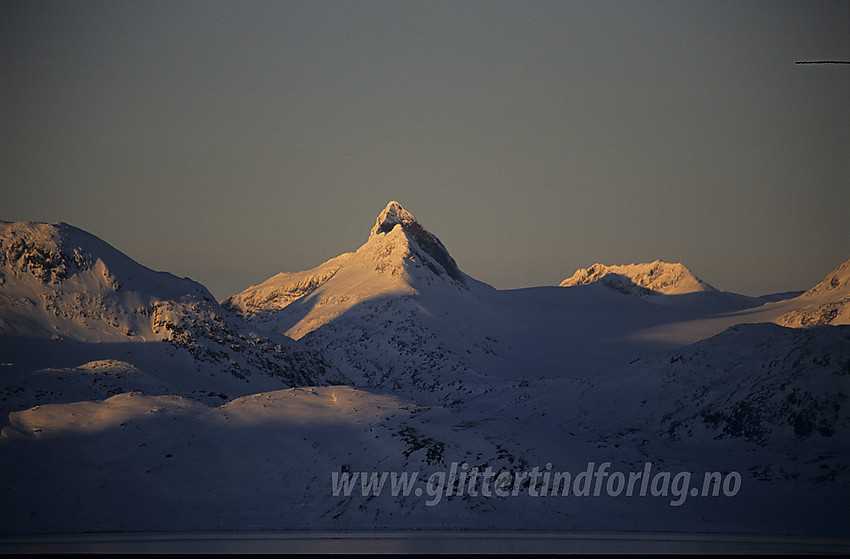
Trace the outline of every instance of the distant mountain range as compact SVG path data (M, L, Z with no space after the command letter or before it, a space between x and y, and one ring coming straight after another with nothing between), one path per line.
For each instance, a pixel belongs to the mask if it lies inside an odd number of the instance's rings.
M756 298L716 290L680 264L656 262L580 269L558 286L498 290L465 274L442 242L397 202L390 202L378 217L364 245L308 271L281 273L218 304L201 284L142 266L96 237L64 223L0 223L0 473L3 477L1 523L6 534L82 531L421 528L461 528L843 534L850 500L850 325L850 260L805 293ZM332 472L441 471L460 463L506 473L547 465L579 473L591 462L634 471L648 463L669 470L740 472L742 489L733 499L694 498L672 510L667 498L448 497L434 508L413 497L333 495Z

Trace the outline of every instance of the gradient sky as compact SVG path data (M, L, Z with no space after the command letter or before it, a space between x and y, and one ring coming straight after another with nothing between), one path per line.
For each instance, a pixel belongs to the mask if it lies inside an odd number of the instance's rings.
M397 199L446 245L463 271L498 288L555 285L582 266L663 260L683 263L716 288L753 295L810 287L850 255L850 65L794 65L796 60L850 60L850 2L716 1L329 2L5 1L0 6L0 189L0 220L65 221L93 233L147 266L199 280L221 299L282 271L299 271L361 246L386 202Z

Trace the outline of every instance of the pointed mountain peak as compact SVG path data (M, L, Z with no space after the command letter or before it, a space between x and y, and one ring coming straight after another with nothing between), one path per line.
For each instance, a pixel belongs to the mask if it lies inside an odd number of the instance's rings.
M419 258L434 273L439 276L445 273L452 279L460 283L465 284L464 276L447 250L437 237L428 231L406 210L397 202L391 201L378 217L370 235L369 241L381 242L378 240L393 231L397 225L401 226L402 231L410 242L418 247L429 258Z
M396 225L409 226L417 222L415 218L396 201L391 201L379 215L373 228L370 234L370 238L376 235L390 232Z

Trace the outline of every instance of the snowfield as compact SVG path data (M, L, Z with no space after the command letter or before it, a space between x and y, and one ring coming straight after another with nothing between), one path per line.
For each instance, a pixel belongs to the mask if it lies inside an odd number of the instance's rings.
M754 298L716 290L679 264L592 265L556 286L500 291L463 273L444 245L396 201L383 209L363 246L307 271L281 273L218 304L200 284L141 266L95 237L66 224L0 223L0 496L4 535L125 531L457 529L717 533L846 537L850 506L850 260L801 295ZM570 475L572 493L540 495L530 476L518 481L516 494L484 496L470 479L448 481L450 472L490 472L516 479L535 471ZM392 491L388 480L382 491L341 490L343 478L416 473L406 495ZM712 472L727 486L716 496L702 494L703 478ZM612 494L632 474L635 488L646 478L646 495ZM602 489L582 495L582 471Z

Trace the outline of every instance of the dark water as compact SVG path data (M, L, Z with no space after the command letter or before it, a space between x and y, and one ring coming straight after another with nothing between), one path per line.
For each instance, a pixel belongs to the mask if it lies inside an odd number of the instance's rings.
M163 532L55 535L0 538L0 553L258 553L592 553L742 553L759 554L850 553L850 539L813 538L777 536L706 534L633 533L612 534L582 533L446 531L405 531L401 532L219 532L169 533Z

